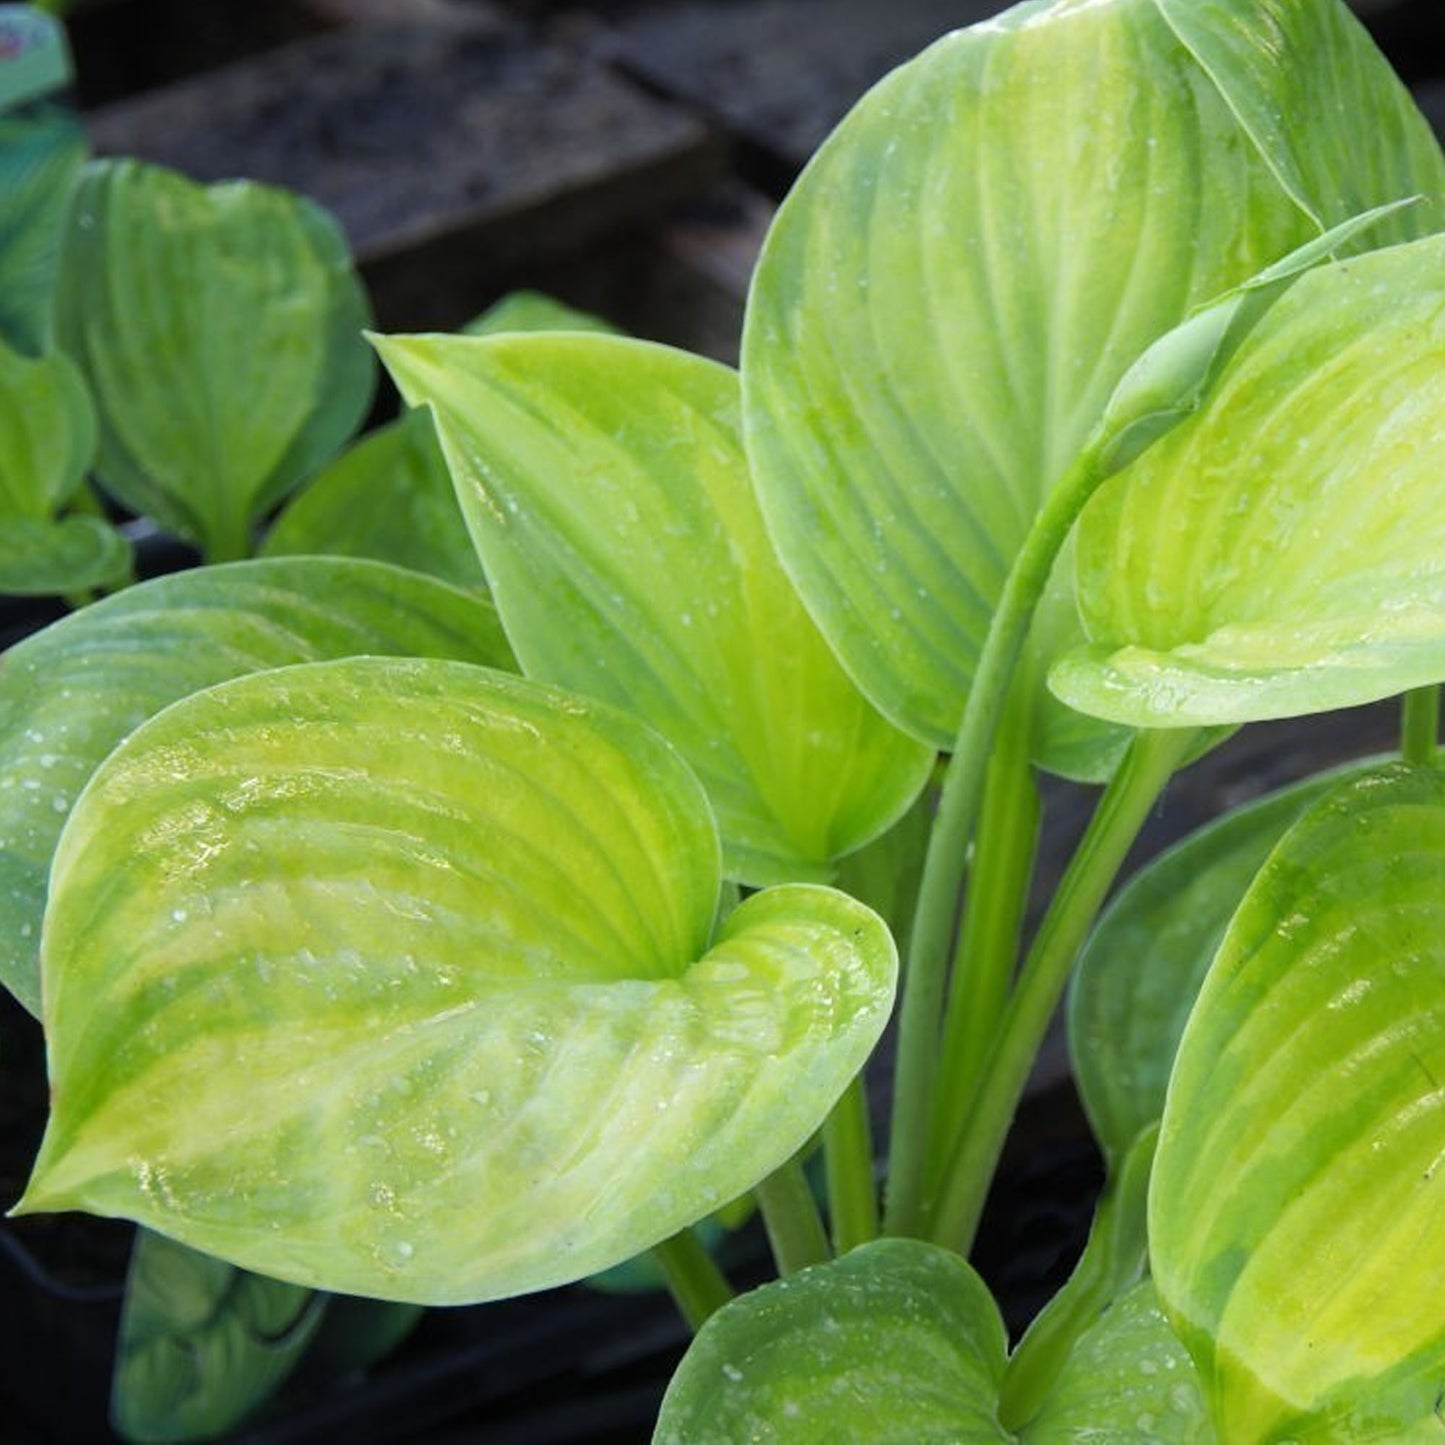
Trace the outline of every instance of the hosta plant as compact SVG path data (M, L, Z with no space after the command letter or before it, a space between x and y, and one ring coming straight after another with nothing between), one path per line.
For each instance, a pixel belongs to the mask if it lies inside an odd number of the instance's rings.
M277 558L184 575L97 603L15 650L0 673L9 985L44 1017L54 1110L22 1209L110 1213L273 1281L418 1304L478 1302L565 1284L652 1249L697 1335L662 1405L658 1441L1313 1441L1434 1440L1445 1351L1445 1169L1445 783L1436 767L1436 687L1445 675L1445 159L1398 82L1339 0L1035 0L939 42L874 88L824 145L776 216L750 292L740 371L644 342L583 330L373 339L406 400L429 413L489 595L368 561ZM1110 1176L1078 1271L1014 1348L968 1255L1011 1118L1068 979L1072 1049ZM1173 775L1241 725L1404 695L1400 755L1309 780L1216 821L1138 874L1098 918L1135 835ZM213 473L178 465L230 436L232 393L201 445L181 407L131 418L101 387L101 473L200 536ZM179 372L140 299L108 300L82 266L59 327L94 373ZM1021 924L1041 828L1040 770L1103 785L1094 816L1031 938ZM782 1278L737 1298L689 1227L752 1190ZM312 452L305 425L274 444L213 532L221 555ZM875 1150L862 1078L898 996L887 1147ZM305 1331L304 1300L255 1288L244 1309ZM122 212L116 176L82 192L96 233ZM800 1159L822 1140L821 1209ZM299 401L265 388L245 424ZM321 309L341 337L342 293Z

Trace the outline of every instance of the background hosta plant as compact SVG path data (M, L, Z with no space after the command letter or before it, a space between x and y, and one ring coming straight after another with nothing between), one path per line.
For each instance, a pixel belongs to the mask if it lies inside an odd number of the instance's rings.
M23 1209L79 1207L139 1220L162 1236L138 1254L127 1366L162 1399L176 1351L245 1358L251 1383L176 1405L190 1419L234 1418L299 1352L327 1289L424 1304L485 1300L582 1278L650 1248L698 1336L664 1402L658 1440L1300 1441L1433 1439L1445 1348L1438 1213L1445 811L1435 743L1445 638L1441 289L1445 161L1400 85L1339 0L1035 0L934 45L867 95L806 170L771 228L751 291L739 373L527 301L469 335L373 338L414 414L330 464L366 396L359 295L330 228L302 204L248 187L211 191L126 163L84 174L61 268L58 336L90 378L103 483L219 557L247 550L257 519L307 474L323 474L276 524L265 561L201 571L98 602L16 649L0 674L5 980L45 1023L55 1107ZM1029 1067L1078 960L1070 1017L1078 1077L1110 1174L1077 1271L1014 1347L967 1253ZM1098 911L1170 776L1237 725L1404 693L1402 754L1304 781L1197 831ZM1025 948L1023 919L1042 828L1039 767L1105 784L1095 814ZM737 1299L690 1226L754 1192L783 1278ZM907 945L883 1208L861 1076L894 998L898 939ZM215 290L214 256L264 257L293 304L268 311L267 360L221 366L261 301ZM81 430L41 482L3 495L61 504L87 451ZM389 542L370 488L403 477L414 534ZM822 1139L823 1210L799 1157ZM283 555L315 548L383 555L385 562Z
M198 544L213 562L249 555L251 525L339 447L359 423L371 399L373 366L358 334L369 315L341 233L329 215L298 197L248 181L202 187L162 168L125 160L93 162L84 172L74 194L60 262L55 314L58 342L81 364L91 385L101 428L96 470L104 485L129 506Z

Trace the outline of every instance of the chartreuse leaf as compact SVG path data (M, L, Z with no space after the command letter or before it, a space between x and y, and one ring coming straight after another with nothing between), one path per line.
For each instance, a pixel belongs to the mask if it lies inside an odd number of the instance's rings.
M117 743L144 720L181 697L239 675L289 664L365 653L450 657L507 668L512 661L494 612L487 602L423 577L377 563L345 559L298 559L243 563L191 571L140 584L68 617L10 649L0 662L0 979L32 1013L40 1010L38 947L49 867L68 809L90 776Z
M141 1229L133 1251L112 1384L112 1424L125 1439L150 1442L211 1439L228 1431L268 1398L293 1369L322 1322L327 1298L303 1288L249 1273Z
M98 475L123 502L202 545L214 561L249 551L249 524L335 451L360 421L370 399L374 372L360 336L368 310L338 226L312 202L248 181L203 187L160 167L127 160L92 163L79 182L64 245L56 299L58 336L89 377L101 421Z
M33 360L0 343L0 519L50 520L81 483L95 451L95 419L83 378L69 357L55 350Z
M1022 1440L1029 1445L1072 1445L1098 1441L1148 1441L1152 1445L1202 1445L1213 1440L1190 1362L1161 1315L1147 1282L1123 1295L1081 1339L1040 1414L1017 1434L1001 1426L996 1415L1007 1350L1003 1324L987 1288L970 1266L952 1252L919 1241L890 1239L859 1247L835 1262L814 1267L741 1296L714 1315L700 1330L666 1391L653 1445L766 1445L818 1440L842 1445L971 1445Z
M942 748L951 744L1003 581L1045 494L1075 459L1119 381L1143 350L1201 306L1335 223L1418 192L1432 199L1391 217L1386 235L1427 233L1445 186L1439 154L1413 142L1390 167L1373 164L1401 130L1419 136L1397 83L1356 27L1319 56L1302 47L1289 86L1341 100L1339 124L1382 125L1387 139L1346 149L1343 180L1294 156L1295 124L1256 135L1239 118L1246 99L1262 110L1278 103L1267 73L1277 62L1267 33L1251 34L1259 53L1226 92L1194 56L1207 22L1192 25L1186 46L1152 0L1061 0L1019 6L989 23L946 37L871 91L820 151L779 213L754 278L742 351L748 445L770 531L809 608L864 690L891 718ZM1107 771L1115 737L1043 706L1035 753L1044 764L1086 776ZM1031 664L1038 673L1079 634L1064 557L1035 625ZM1300 171L1308 205L1279 179L1285 170ZM1337 0L1297 0L1291 8L1308 14Z
M926 780L934 755L883 720L860 694L816 629L774 556L752 491L740 438L737 376L724 366L650 343L595 335L555 334L483 338L403 337L377 341L384 359L409 402L430 406L501 616L526 673L626 707L668 736L695 770L717 815L728 875L750 884L831 876L832 862L878 836L905 811Z
M1123 1160L1135 1139L1161 1116L1177 1045L1204 978L1230 920L1262 863L1287 830L1321 795L1367 764L1316 776L1261 798L1196 831L1135 875L1102 917L1076 965L1068 1000L1068 1035L1075 1079L1095 1134L1114 1167Z
M1440 505L1432 442L1445 418L1444 238L1436 237L1324 267L1305 276L1265 315L1223 372L1206 406L1098 492L1081 519L1077 550L1080 603L1093 644L1062 659L1051 675L1052 687L1075 708L1143 727L1227 723L1312 712L1371 700L1445 677L1445 508Z
M42 960L53 1113L22 1209L79 1207L126 1216L247 1268L312 1286L425 1303L476 1301L544 1288L595 1272L667 1237L764 1178L804 1144L865 1060L889 1015L897 954L877 915L835 890L796 884L754 895L726 919L709 948L721 880L717 836L699 784L664 740L616 709L484 668L437 660L358 658L257 673L189 697L143 725L102 764L71 816L54 862Z
M1006 1338L997 1307L977 1274L956 1254L921 1242L897 1239L862 1246L841 1258L753 1290L720 1310L701 1328L668 1387L653 1440L655 1445L721 1445L809 1440L907 1445L1008 1441L994 1414L1005 1363Z
M1445 779L1433 771L1394 764L1347 782L1314 806L1277 846L1239 907L1210 970L1180 1045L1166 1105L1150 1197L1150 1251L1160 1297L1199 1369L1220 1437L1234 1445L1260 1441L1390 1441L1438 1439L1437 1401L1445 1371L1444 1250L1439 1226L1445 1152L1445 958L1441 912L1445 891Z
M286 508L269 531L260 550L266 556L321 554L371 557L437 576L462 587L485 588L484 574L459 509L429 414L417 411L368 435L327 466Z

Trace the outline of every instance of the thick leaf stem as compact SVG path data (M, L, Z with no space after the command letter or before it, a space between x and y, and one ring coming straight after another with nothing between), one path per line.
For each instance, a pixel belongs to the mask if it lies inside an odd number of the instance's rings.
M653 1247L652 1253L665 1278L670 1293L691 1330L695 1333L709 1317L734 1297L732 1289L714 1261L692 1230L686 1229Z
M1083 507L1103 477L1093 447L1084 451L1048 496L1030 530L1006 580L982 648L951 759L944 776L938 815L929 841L911 935L899 1017L898 1059L891 1125L891 1148L885 1231L896 1236L924 1234L924 1195L941 1038L940 1028L956 910L992 748L1013 673L1056 558Z
M1019 1100L1077 954L1128 851L1168 779L1198 737L1193 729L1138 732L1104 793L1035 938L1006 1011L970 1115L948 1158L931 1236L937 1242L967 1254L971 1248L986 1194Z
M874 1169L872 1134L865 1088L861 1074L851 1083L829 1115L823 1131L828 1206L834 1252L839 1255L878 1238L879 1218Z
M808 1266L825 1262L833 1256L818 1208L798 1158L794 1157L757 1185L755 1191L769 1241L780 1274L785 1276Z
M1015 697L1001 721L985 785L968 882L959 942L950 983L930 1157L930 1173L940 1167L944 1150L960 1129L977 1086L979 1070L994 1040L1011 989L1040 831L1041 809L1031 759L1028 690L1015 687Z
M1441 687L1437 684L1412 690L1404 694L1402 705L1401 750L1403 757L1408 761L1434 767L1438 757L1438 739Z

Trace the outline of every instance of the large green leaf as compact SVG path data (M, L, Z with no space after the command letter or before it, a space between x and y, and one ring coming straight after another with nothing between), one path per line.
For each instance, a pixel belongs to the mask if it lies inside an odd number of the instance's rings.
M943 748L951 743L1001 585L1044 495L1075 457L1125 370L1148 345L1202 304L1318 232L1317 216L1338 220L1408 193L1445 194L1439 154L1412 141L1400 163L1382 168L1347 150L1341 180L1296 156L1294 129L1250 134L1238 119L1247 102L1261 112L1320 86L1352 126L1381 125L1381 153L1404 131L1419 138L1398 86L1356 27L1320 55L1303 48L1287 82L1273 75L1269 34L1253 36L1262 61L1230 73L1227 98L1150 0L1060 0L1019 6L992 22L946 37L871 92L821 150L777 216L751 292L742 359L748 443L769 528L811 611L864 690L893 719ZM1111 735L1045 707L1037 751L1048 766L1097 775L1111 757ZM1078 634L1065 563L1036 624L1032 665L1039 671ZM1240 2L1188 25L1195 48L1248 6ZM1394 218L1396 230L1428 231L1434 213L1428 205ZM1294 0L1285 8L1304 17L1335 8L1338 0ZM1285 170L1302 174L1308 207L1279 183Z
M1445 509L1441 503L1434 443L1445 416L1445 237L1435 237L1322 268L1304 277L1268 312L1226 367L1207 405L1104 487L1083 514L1078 537L1079 596L1093 645L1062 660L1050 683L1074 707L1143 727L1227 723L1317 711L1368 701L1445 677Z
M59 258L63 225L72 187L88 153L85 135L78 118L65 107L55 103L22 115L0 114L0 339L33 354L48 345L51 329L51 305Z
M554 689L458 662L359 658L258 673L191 696L140 727L100 768L74 810L56 854L42 953L53 1112L23 1209L79 1207L124 1215L248 1268L313 1286L426 1303L474 1301L548 1287L595 1272L652 1245L755 1184L803 1145L864 1062L889 1015L897 954L877 915L836 890L793 884L752 896L711 937L721 881L717 836L700 786L668 744L625 714Z
M260 552L268 556L319 554L371 557L437 576L462 587L485 588L485 577L461 514L429 413L418 411L370 434L331 463L287 506L268 533Z
M1018 1440L1030 1445L1076 1445L1104 1441L1160 1445L1205 1445L1213 1440L1190 1362L1165 1322L1147 1282L1123 1295L1081 1339L1039 1416L1019 1433L1004 1429L996 1418L1007 1340L996 1306L978 1275L956 1254L921 1242L893 1238L861 1247L832 1263L814 1267L741 1296L713 1316L700 1330L667 1389L653 1445L792 1445L805 1440L847 1445L976 1445Z
M116 744L141 722L183 696L236 676L287 664L367 653L450 657L507 667L510 653L490 604L430 579L361 560L300 559L245 563L185 572L134 587L72 615L12 648L0 663L0 979L32 1012L40 1010L38 947L49 865L69 808L91 774Z
M1264 866L1233 919L1185 1030L1168 1094L1150 1198L1151 1256L1162 1300L1200 1369L1220 1436L1230 1442L1437 1439L1439 1384L1445 1373L1445 1249L1441 1229L1445 1121L1445 779L1435 772L1395 764L1348 782L1322 800L1287 834Z
M0 343L0 519L50 520L81 483L95 451L95 418L82 375L64 354L55 350L33 360Z
M1071 985L1068 1007L1068 1034L1075 1078L1093 1129L1110 1160L1118 1164L1141 1132L1160 1119L1177 1046L1206 973L1229 922L1260 866L1289 827L1324 793L1343 779L1336 771L1279 790L1201 828L1148 865L1123 889L1100 921L1081 955Z
M374 370L359 334L369 313L339 228L318 207L288 193L245 181L203 188L170 171L129 160L89 165L79 184L64 245L56 300L58 337L88 373L102 424L98 474L125 503L202 545L216 559L248 551L250 523L336 450L359 422L370 400Z
M738 377L726 367L670 349L623 338L575 335L392 338L378 344L408 401L432 406L460 498L508 633L526 673L626 707L668 736L696 771L717 814L728 874L750 884L830 876L832 861L876 837L902 814L923 785L934 755L883 720L859 693L812 623L772 553L752 491L739 434Z
M267 1399L294 1368L321 1323L328 1300L306 1289L246 1272L142 1229L133 1250L112 1383L112 1424L125 1439L148 1442L178 1442L215 1438L232 1428Z
M56 521L27 519L0 519L0 594L42 596L78 592L121 584L131 575L132 549L123 535L103 519L88 515L69 515Z

